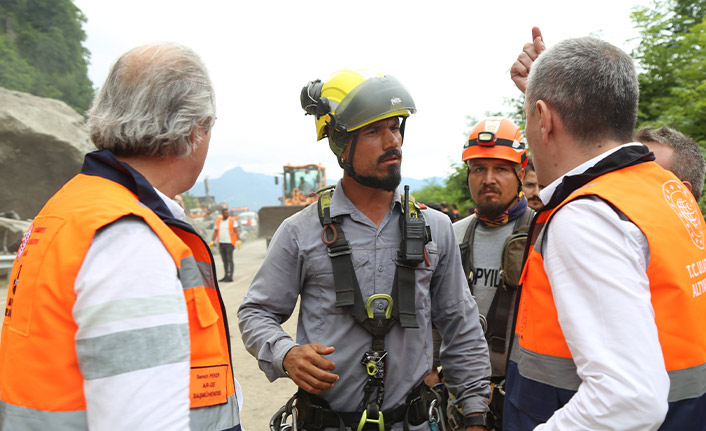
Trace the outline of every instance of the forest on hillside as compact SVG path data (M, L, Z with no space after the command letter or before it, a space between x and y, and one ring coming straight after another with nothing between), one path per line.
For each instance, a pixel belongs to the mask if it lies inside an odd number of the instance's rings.
M0 5L0 86L10 89L29 93L39 96L61 100L83 115L89 107L93 97L93 88L86 72L91 53L83 46L86 36L82 26L87 19L71 0L1 0Z

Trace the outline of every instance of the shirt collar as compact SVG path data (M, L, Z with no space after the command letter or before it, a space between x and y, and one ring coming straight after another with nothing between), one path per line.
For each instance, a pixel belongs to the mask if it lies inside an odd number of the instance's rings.
M570 176L582 174L602 160L619 150L626 147L635 146L642 146L643 144L636 142L631 143L627 143L611 149L583 163L562 175L539 192L539 197L545 205L548 204L556 189L561 183L566 176Z
M129 165L117 159L110 150L100 150L86 154L81 172L82 174L102 177L122 185L137 196L140 202L157 214L163 221L175 220L183 228L187 229L191 228L190 224L183 218L178 217L184 211L174 212L170 203L179 206L162 193L155 189L143 175Z
M157 189L155 187L154 189L158 196L159 196L170 211L172 213L173 217L186 222L186 217L184 209L172 199Z
M354 218L362 214L348 198L345 194L342 184L342 179L337 182L336 187L337 192L334 193L331 200L330 211L331 217L336 217L342 215L349 215ZM401 209L402 202L401 193L398 187L394 192L394 196L391 205L390 209L394 208L396 204L399 204Z

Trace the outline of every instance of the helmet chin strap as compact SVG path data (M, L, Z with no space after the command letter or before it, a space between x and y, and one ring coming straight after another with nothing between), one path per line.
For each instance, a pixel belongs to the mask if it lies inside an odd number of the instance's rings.
M358 134L356 131L350 143L350 148L348 152L349 160L347 161L342 158L342 156L338 156L337 159L339 166L352 178L358 182L362 184L359 177L356 173L353 166L353 160L357 142ZM403 144L404 138L404 133L407 117L403 117L400 126L400 132Z
M513 169L514 172L518 181L518 197L522 190L522 181L519 176L518 172L521 167L518 169Z
M350 145L348 153L349 157L348 161L344 160L342 156L338 156L337 158L339 166L352 178L359 182L358 177L353 167L353 158L356 146L358 134L357 131L353 136Z

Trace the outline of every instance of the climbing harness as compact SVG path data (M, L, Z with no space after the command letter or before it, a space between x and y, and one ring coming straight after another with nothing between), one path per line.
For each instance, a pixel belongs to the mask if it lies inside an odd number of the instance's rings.
M400 218L401 243L395 259L396 269L391 294L374 294L364 301L353 266L351 246L341 227L341 220L330 215L330 206L334 191L334 185L319 190L318 213L322 228L321 237L332 263L336 296L335 306L348 309L352 316L372 337L371 347L362 355L361 362L367 375L363 396L356 413L334 412L319 398L300 390L283 409L277 412L271 423L271 431L285 431L277 428L298 410L300 422L309 430L325 429L324 423L331 427L357 426L357 431L385 431L395 422L404 421L404 428L408 430L408 424L419 425L429 419L423 383L411 393L405 404L391 411L383 412L381 408L384 400L387 351L385 347L385 336L394 325L399 323L402 328L418 328L415 299L415 268L421 264L430 264L425 246L431 239L431 231L424 221L420 206L409 195L409 186L404 186L403 214Z

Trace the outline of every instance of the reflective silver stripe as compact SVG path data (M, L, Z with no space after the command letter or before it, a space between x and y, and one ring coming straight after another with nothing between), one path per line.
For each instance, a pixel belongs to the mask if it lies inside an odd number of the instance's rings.
M17 406L0 400L0 430L45 431L49 430L56 431L71 431L88 430L86 414L85 410L59 412L38 410L30 408Z
M555 387L576 391L581 383L581 379L577 375L576 367L572 358L564 358L536 353L521 347L515 341L513 348L512 359L517 363L519 372L523 377Z
M189 361L189 335L188 324L172 324L126 331L92 338L80 339L76 341L76 347L79 366L82 374L86 380L96 379L173 363ZM127 348L130 353L129 357L124 354Z
M184 299L182 294L174 295L162 295L153 297L120 299L89 307L74 312L74 319L80 328L85 329L112 322L121 321L136 318L183 313L184 311Z
M180 267L178 270L178 275L182 285L183 289L188 289L204 285L202 273L194 257L192 256L187 256L181 260Z
M207 288L215 289L216 287L211 263L209 262L198 261L197 264L201 272L204 282L204 286Z
M190 410L190 429L194 431L215 430L219 430L228 429L240 424L239 414L236 395L229 396L226 404L209 407L193 409Z
M518 364L519 372L523 377L564 389L577 390L581 381L576 372L576 367L572 359L539 354L520 347L515 338L510 359ZM697 366L680 370L668 371L670 386L668 401L671 402L700 397L706 395L706 363Z
M670 380L670 388L668 400L670 402L700 397L706 394L706 364L702 364L697 366L681 370L669 371L668 373Z
M534 250L536 251L543 257L544 238L546 234L546 230L547 224L545 223L541 228L541 229L537 236L536 240L534 244Z

